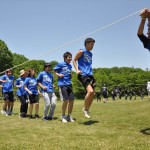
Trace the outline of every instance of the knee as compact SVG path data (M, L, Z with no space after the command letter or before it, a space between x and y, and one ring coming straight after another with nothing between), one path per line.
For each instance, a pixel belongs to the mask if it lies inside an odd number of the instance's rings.
M56 103L52 103L51 107L52 106L54 109L56 107Z
M95 94L96 93L92 90L88 92L89 95L94 96Z
M50 103L48 103L47 102L46 107L50 107Z

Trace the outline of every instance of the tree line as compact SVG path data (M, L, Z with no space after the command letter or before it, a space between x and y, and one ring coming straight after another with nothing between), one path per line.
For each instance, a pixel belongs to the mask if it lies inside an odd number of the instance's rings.
M141 89L146 95L146 90L147 82L150 81L150 72L148 69L144 70L140 68L128 67L114 67L110 68L94 68L93 70L93 74L96 80L96 91L100 91L104 85L106 86L110 94L114 88L120 88L123 92L126 90L135 90L138 94ZM11 68L18 65L23 63L29 61L29 62L17 67L13 70L13 74L16 80L19 76L19 72L21 69L25 69L34 68L36 72L36 75L43 70L43 64L46 62L43 60L36 60L28 61L30 60L23 55L14 53L12 53L8 48L4 41L0 40L0 72L2 72L9 68ZM85 91L83 87L79 81L78 82L77 76L75 72L73 72L73 76L72 78L74 93L76 98L79 99L83 99ZM57 78L53 72L54 76L54 83L56 87L55 91L58 96L57 79ZM51 65L52 63L52 68L59 62L55 61L50 61ZM14 87L14 91L16 90ZM3 75L2 73L0 76Z

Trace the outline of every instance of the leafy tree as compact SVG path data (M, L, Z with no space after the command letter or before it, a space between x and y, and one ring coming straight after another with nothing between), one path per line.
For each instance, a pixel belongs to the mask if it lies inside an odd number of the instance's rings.
M4 41L0 40L0 72L2 72L9 68L12 68L13 66L13 62L12 64L13 60L13 56L11 52L8 48Z

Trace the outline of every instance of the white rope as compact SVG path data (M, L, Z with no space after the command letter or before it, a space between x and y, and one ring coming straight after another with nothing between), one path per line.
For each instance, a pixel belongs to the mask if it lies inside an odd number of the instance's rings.
M66 46L76 42L86 37L96 33L97 32L98 32L107 28L124 20L128 19L128 18L133 16L142 11L140 10L137 11L129 15L114 22L109 24L94 31L78 38L72 41L62 45L58 47L48 51L37 57L33 59L27 61L21 64L15 66L10 69L12 69L16 68L25 64L31 61L36 60L36 59L46 55L50 53ZM6 72L4 71L2 72L0 72L0 74L2 74Z

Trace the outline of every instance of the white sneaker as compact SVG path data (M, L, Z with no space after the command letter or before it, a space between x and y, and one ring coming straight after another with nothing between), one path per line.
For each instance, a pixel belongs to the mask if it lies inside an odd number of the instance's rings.
M90 119L91 118L89 114L89 111L85 111L85 109L83 107L83 112L86 118Z
M71 117L73 116L68 116L68 121L71 122L75 122L73 118Z
M65 116L62 116L62 122L64 123L68 122Z
M4 115L5 111L3 110L1 110L1 114Z
M7 116L8 116L7 112L5 111L4 110L4 115Z

